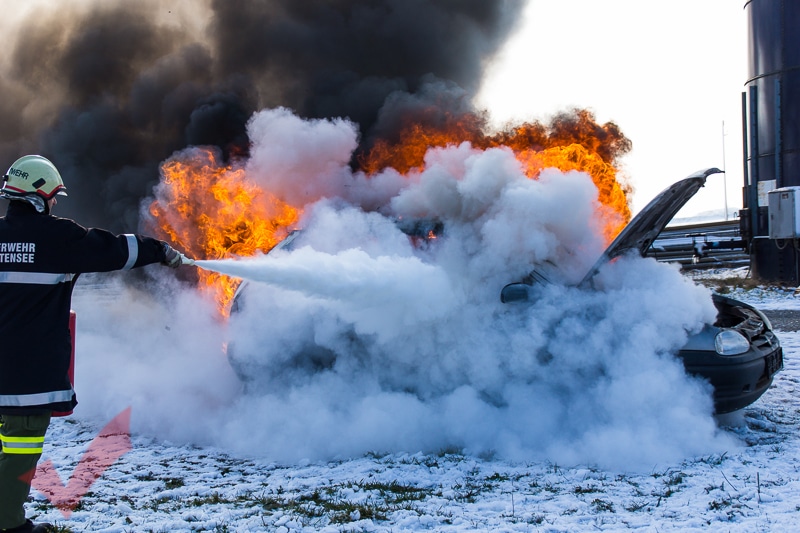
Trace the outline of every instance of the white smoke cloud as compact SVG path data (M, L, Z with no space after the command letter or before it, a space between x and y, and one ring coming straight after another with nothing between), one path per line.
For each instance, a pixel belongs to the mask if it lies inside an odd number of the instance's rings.
M75 414L110 419L126 407L132 406L134 415L141 427L162 436L164 424L174 424L195 435L192 425L204 412L229 405L240 391L240 385L226 359L223 348L226 337L224 325L212 304L195 291L188 291L167 280L152 291L145 291L123 284L121 277L102 274L83 277L76 288L73 304L77 317L75 384L79 402ZM155 270L163 267L145 267Z
M152 299L125 288L111 301L100 302L89 292L78 298L81 354L78 385L84 414L96 416L108 409L133 405L134 428L161 438L218 445L232 451L288 461L356 456L368 452L462 450L517 460L548 460L563 464L583 463L623 469L651 468L654 464L728 449L737 443L716 429L708 384L686 376L674 352L715 313L708 291L683 278L677 268L648 259L623 257L600 270L594 291L568 285L582 277L602 251L596 189L586 174L545 170L537 181L525 177L510 150L476 150L468 144L429 151L425 169L408 177L390 194L397 175L387 171L384 182L350 174L346 167L354 131L344 122L303 121L284 110L264 111L251 121L252 157L247 169L259 182L296 198L311 198L294 248L251 259L202 264L250 280L242 292L240 311L226 324L214 318L213 306L194 293L168 284ZM543 264L560 283L538 287L530 304L500 304L501 287L526 275L534 264ZM416 247L394 222L432 216L444 223L444 234ZM386 199L382 214L364 211L355 198ZM246 378L244 393L221 351L229 338L234 370Z
M248 131L252 143L251 156L246 166L247 175L265 189L292 205L308 204L325 197L341 196L350 176L347 166L352 153L357 146L358 136L356 124L340 119L303 120L286 108L264 110L254 115L248 123Z
M404 187L409 181L391 168L369 178L360 172L354 174L349 167L351 157L358 144L358 127L345 119L325 119L305 120L298 117L286 108L264 109L252 116L248 123L248 131L251 142L251 156L246 165L246 170L249 178L282 200L293 205L307 205L324 198L343 198L367 210L375 210L384 205Z

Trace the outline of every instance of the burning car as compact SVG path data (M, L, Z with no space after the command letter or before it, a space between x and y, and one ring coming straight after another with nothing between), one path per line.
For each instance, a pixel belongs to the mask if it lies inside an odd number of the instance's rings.
M715 410L719 414L736 411L756 401L772 383L773 377L783 366L782 349L766 315L747 304L715 293L712 298L717 311L716 320L689 338L677 354L688 373L707 380L712 385ZM249 386L257 387L265 375L272 386L292 381L295 374L309 375L333 368L337 361L337 351L345 350L353 360L367 361L365 339L353 328L341 327L340 318L320 307L312 307L311 298L306 309L302 305L283 306L279 296L265 292L252 296L259 299L269 298L266 307L272 309L275 319L263 322L263 328L274 329L267 337L280 344L271 348L271 356L268 362L253 354L260 347L233 342L229 345L228 357L239 377ZM708 176L721 171L714 168L698 172L670 186L649 203L619 234L578 285L590 289L598 272L606 263L629 253L643 255L671 219L704 184ZM530 304L537 299L537 290L550 282L548 273L537 269L520 281L506 285L499 296L502 303L512 305ZM399 227L417 247L424 247L446 230L438 221L398 222ZM231 306L231 316L235 317L247 303L248 293L255 293L258 288L246 282L239 286ZM293 232L270 252L290 249L302 240L302 232ZM314 333L306 335L288 335L283 332L298 329ZM405 390L412 386L404 382Z
M702 331L690 337L677 355L682 361L687 372L708 380L713 385L715 410L719 414L730 413L754 403L770 386L776 373L784 367L782 349L769 320L762 312L743 302L714 293L711 298L718 312L715 323L706 325ZM590 287L601 266L625 254L634 253L644 256L649 247L674 216L705 183L708 176L721 171L715 167L698 172L670 186L653 199L620 233L579 284ZM550 283L546 276L534 271L520 282L507 285L502 289L501 300L505 303L530 301L534 297L536 284Z

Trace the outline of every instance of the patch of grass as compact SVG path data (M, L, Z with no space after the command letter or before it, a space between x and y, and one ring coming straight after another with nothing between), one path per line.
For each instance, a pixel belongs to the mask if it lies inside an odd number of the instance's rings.
M434 489L420 488L394 481L390 482L349 482L343 484L320 487L309 492L293 496L286 495L281 486L274 491L257 494L249 493L237 497L236 502L240 506L259 506L267 515L279 512L293 515L302 520L312 519L320 523L345 524L358 520L386 521L391 513L400 510L416 511L414 504L425 499L434 493ZM361 494L357 503L341 495L343 490L349 492L368 493L364 500ZM219 495L212 495L203 499L197 499L192 503L215 503Z
M587 494L600 492L599 488L592 486L588 486L584 487L579 485L573 488L573 493L577 495L582 494Z
M612 502L604 500L598 499L594 499L591 503L592 508L597 512L608 512L613 513L615 512L614 507Z
M265 511L269 513L279 510L285 507L286 501L282 499L262 494L253 500Z
M158 479L152 471L150 471L145 474L138 474L134 476L136 480L141 481L157 481Z
M371 503L356 504L351 502L345 502L330 511L330 522L336 524L341 524L359 520L370 520L383 521L387 520L390 510L387 506Z
M180 478L169 478L164 480L165 485L165 489L170 490L179 488L185 486L184 480Z
M729 498L720 498L711 501L708 506L709 510L716 511L720 511L726 509L732 505L732 500Z
M207 505L229 504L234 502L229 499L224 497L217 492L213 492L212 494L202 497L198 497L188 501L188 505L194 507L201 507Z
M646 508L649 503L645 500L637 499L624 506L625 510L629 512L636 512Z
M684 474L681 472L674 472L663 482L668 486L672 487L681 485L684 481Z
M456 492L455 501L462 503L474 503L479 495L483 492L481 486L468 479L463 484L459 483L453 486L453 490Z
M386 503L392 505L397 505L405 502L416 501L422 501L432 492L428 489L423 489L399 483L395 480L390 483L370 482L361 486L362 490L369 491L377 491Z
M503 474L497 473L495 473L490 476L486 478L485 477L486 481L493 482L501 482L508 481L510 480L509 476Z
M159 511L162 506L172 501L172 498L164 496L162 496L148 501L143 507L146 509L149 509L153 511Z
M553 494L558 494L561 490L556 486L548 482L549 483L545 483L544 490Z
M331 523L342 524L362 519L383 521L388 519L388 514L397 508L378 500L368 499L363 502L352 502L340 497L333 497L316 490L308 494L302 495L291 501L286 502L285 510L299 516L304 516L308 518L317 518L326 516Z
M656 473L650 474L657 479L663 477L662 481L664 485L664 489L660 491L655 489L650 495L658 497L658 503L660 504L661 500L668 498L679 491L681 486L684 484L685 476L684 472L678 472L668 471L664 473Z
M727 452L723 452L722 454L715 454L708 456L710 457L700 459L699 462L714 466L718 466L722 464L727 458Z
M546 520L546 515L534 514L529 518L527 519L527 523L534 525L542 525Z

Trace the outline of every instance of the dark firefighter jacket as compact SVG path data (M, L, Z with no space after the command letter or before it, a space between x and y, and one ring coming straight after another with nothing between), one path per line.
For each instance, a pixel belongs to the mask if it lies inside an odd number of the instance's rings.
M6 216L0 219L0 414L30 414L45 411L71 411L77 402L68 374L71 351L69 320L72 290L80 273L113 271L134 268L166 260L162 242L152 238L130 234L117 236L103 229L87 229L71 220L38 213L30 203L23 201L10 201Z

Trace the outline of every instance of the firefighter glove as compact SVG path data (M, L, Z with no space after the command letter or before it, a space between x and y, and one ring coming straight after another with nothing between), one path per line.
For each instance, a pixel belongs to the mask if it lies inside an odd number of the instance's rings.
M165 260L161 263L172 268L176 268L181 265L190 265L195 262L173 248L168 243L163 243L163 246L165 254Z

